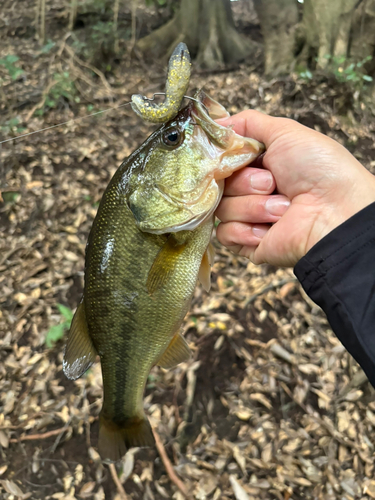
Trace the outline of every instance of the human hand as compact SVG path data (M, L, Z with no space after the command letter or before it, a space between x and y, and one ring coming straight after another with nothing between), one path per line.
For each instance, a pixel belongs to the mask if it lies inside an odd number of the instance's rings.
M375 201L375 177L362 166L345 148L335 141L290 119L270 117L254 110L248 110L218 122L226 126L232 125L238 134L256 139L266 144L266 152L262 159L263 170L252 166L238 171L226 180L224 196L215 214L221 222L217 229L217 237L220 242L236 253L247 257L256 264L267 263L279 266L293 266L323 237L353 215ZM256 189L256 176L263 174L263 187ZM278 194L272 194L276 186Z

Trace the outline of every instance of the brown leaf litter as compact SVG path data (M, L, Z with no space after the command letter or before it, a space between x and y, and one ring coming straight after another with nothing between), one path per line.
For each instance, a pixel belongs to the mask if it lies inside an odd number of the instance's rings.
M307 298L291 271L266 265L256 266L231 254L215 242L217 252L213 269L213 288L208 295L199 286L185 324L185 333L195 359L168 371L155 367L149 378L144 405L162 446L158 449L130 450L116 469L102 464L96 450L97 420L102 398L100 368L96 364L83 378L71 383L62 374L62 342L47 350L44 339L50 327L63 322L56 304L62 304L74 310L82 292L85 242L102 193L118 164L148 135L150 128L125 109L3 145L1 164L5 175L2 184L4 202L0 207L0 307L0 498L60 499L154 499L175 498L256 500L261 499L375 499L374 462L375 394L362 372L331 331L322 311ZM374 166L374 130L365 113L372 113L370 102L360 117L356 109L349 120L333 113L336 91L324 82L308 86L295 75L267 82L247 64L230 73L192 75L191 91L201 86L233 113L252 106L274 115L288 116L318 129L347 145L359 160L369 168ZM32 59L38 45L19 37L17 51L27 75L24 83L17 82L7 90L11 107L26 102L32 88L46 88L54 70L69 68L85 96L102 107L109 94L116 104L124 102L134 91L149 93L163 89L163 67L156 66L148 71L138 62L124 60L109 78L94 74L72 54L68 40L62 42L52 59L47 55ZM88 113L84 105L75 104L73 109L57 109L25 123L28 131ZM41 99L41 94L19 111L24 119Z

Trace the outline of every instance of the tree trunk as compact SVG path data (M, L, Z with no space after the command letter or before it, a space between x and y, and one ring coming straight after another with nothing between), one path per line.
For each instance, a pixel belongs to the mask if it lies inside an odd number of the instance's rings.
M173 19L160 28L139 41L136 46L146 55L156 58L169 57L178 42L186 42L192 57L196 57L200 67L211 69L221 67L225 64L241 61L250 55L256 44L248 40L237 32L234 24L229 0L181 0L180 8Z
M355 11L352 17L349 50L352 57L358 60L362 60L367 56L374 56L375 38L375 0L364 0Z
M73 30L77 15L77 0L71 0L69 16L69 22L68 27L69 31L73 31Z
M363 60L367 56L373 56L375 44L375 0L304 0L302 22L298 24L298 15L297 0L253 0L259 19L264 39L265 67L266 73L289 72L297 62L304 67L325 68L333 57L352 59L356 62ZM367 69L371 69L370 63Z
M324 0L305 0L304 5L303 21L305 37L304 57L299 58L308 66L313 58L317 57L317 66L321 68L327 67L330 56L352 58L359 61L369 55L373 56L375 41L375 0Z
M296 30L298 22L298 15L297 4L295 0L253 0L254 5L257 12L260 23L264 41L265 74L287 72L291 70L294 64Z
M329 56L347 56L352 13L355 6L358 0L331 0L328 2L325 0L305 0L303 21L306 39L305 54L317 56L317 66L324 69L329 61Z

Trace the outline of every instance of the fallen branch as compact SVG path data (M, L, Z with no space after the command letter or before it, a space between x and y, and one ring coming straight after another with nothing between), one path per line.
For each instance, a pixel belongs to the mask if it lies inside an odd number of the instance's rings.
M160 437L155 429L153 429L153 432L157 449L164 465L167 473L170 479L177 487L182 494L188 499L188 494L185 486L183 482L178 478L170 461L166 452L163 444Z
M114 464L112 463L110 464L109 465L109 469L113 480L117 488L121 500L128 500L128 498L122 484L121 483L118 477L116 469Z
M55 429L44 433L38 434L34 434L22 436L18 438L9 439L11 443L15 443L21 441L35 440L44 439L48 439L48 438L59 434L65 430L68 429L64 426L63 428Z

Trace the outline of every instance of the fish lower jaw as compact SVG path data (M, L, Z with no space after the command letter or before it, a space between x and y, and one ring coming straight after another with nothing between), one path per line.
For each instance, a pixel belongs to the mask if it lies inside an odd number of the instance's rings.
M155 229L147 227L147 224L140 224L140 229L145 232L158 235L169 233L174 233L186 230L192 231L200 224L205 221L210 214L212 210L208 213L206 212L195 217L194 217L187 221L177 225L167 227L159 228L155 228Z
M221 200L223 194L224 186L224 179L219 179L216 183L218 188L217 193L216 200L209 209L185 221L175 225L165 227L155 228L150 226L150 221L146 222L141 222L138 226L141 231L153 234L159 235L169 233L174 233L182 231L192 231L211 217L214 213Z

